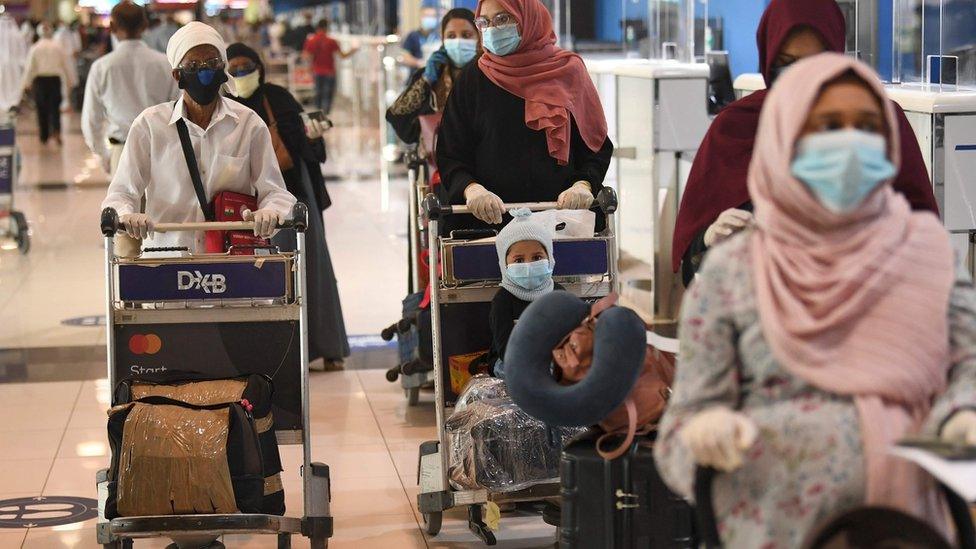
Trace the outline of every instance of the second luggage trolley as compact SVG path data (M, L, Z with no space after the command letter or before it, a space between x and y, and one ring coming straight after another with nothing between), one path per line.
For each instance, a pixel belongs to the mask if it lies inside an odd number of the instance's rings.
M15 247L23 254L29 253L30 245L30 238L27 220L23 212L14 209L14 188L17 184L19 173L19 156L16 145L15 121L13 115L0 113L0 249Z
M409 297L405 300L403 314L400 320L382 331L381 336L384 340L391 341L396 336L400 350L398 364L387 371L386 377L391 383L399 381L410 406L418 405L421 388L429 383L431 374L430 365L418 345L418 326L419 304L422 300L422 295L427 285L427 275L421 257L426 248L427 233L421 199L430 191L429 168L426 159L419 154L418 147L414 148L406 152L405 159L408 169L408 269L407 276Z
M488 320L491 302L499 286L501 275L494 241L469 241L439 236L439 221L446 216L470 213L465 206L442 205L436 196L428 195L424 200L423 206L428 223L427 235L430 258L440 257L441 269L434 260L430 262L432 332L435 394L435 410L438 439L421 444L418 469L418 507L423 516L425 531L432 536L440 532L444 510L467 505L469 529L487 544L494 545L497 540L485 523L482 514L482 505L490 501L498 504L551 500L559 497L559 482L543 483L516 492L494 493L485 489L455 490L449 480L449 443L445 420L457 397L451 386L449 358L456 355L468 355L487 349L490 343ZM613 217L617 207L617 196L611 188L605 188L599 195L595 204L606 217L606 228L591 238L556 239L552 245L556 263L553 278L567 290L585 299L602 297L617 289L619 283ZM554 203L506 204L504 209L525 208L536 211L556 208Z
M108 470L98 472L99 502L98 542L105 547L131 547L133 539L161 537L172 539L174 548L222 547L218 539L225 534L276 534L278 548L290 548L293 533L309 537L312 549L326 549L334 527L330 509L330 481L328 465L311 461L310 435L305 233L308 213L303 203L296 204L292 219L278 228L294 228L297 234L296 251L284 253L272 248L267 255L191 254L153 258L144 253L137 258L121 258L114 254L114 236L120 229L116 211L110 208L102 212L101 229L105 242L106 271L108 380L113 393L117 383L128 378L174 370L203 372L216 378L256 374L267 375L274 383L273 409L274 427L279 444L301 445L303 452L301 471L304 509L300 517L261 514L179 515L124 517L107 520L103 517L108 491ZM253 230L253 222L158 224L155 232L219 230Z

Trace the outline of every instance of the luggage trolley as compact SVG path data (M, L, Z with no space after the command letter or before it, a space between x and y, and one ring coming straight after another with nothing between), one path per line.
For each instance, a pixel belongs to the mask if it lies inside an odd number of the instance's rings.
M13 192L19 170L18 156L15 144L15 126L10 114L1 114L0 119L0 242L0 247L7 249L6 242L12 242L11 249L16 248L23 254L28 253L30 246L28 223L24 214L14 209L14 201Z
M326 548L332 533L329 467L312 461L309 428L309 391L305 235L308 213L304 204L297 203L290 221L279 227L297 230L297 251L282 253L273 248L268 255L190 254L183 252L180 257L150 257L124 258L114 255L114 236L119 229L118 214L109 207L101 213L101 230L105 238L106 275L108 379L111 387L128 377L176 369L193 370L217 377L235 377L244 374L265 374L274 380L273 412L278 443L302 445L303 457L301 469L304 507L302 517L254 514L141 516L105 519L104 512L108 491L108 470L98 472L99 504L98 542L105 547L129 547L136 538L165 537L174 540L173 548L223 547L217 539L224 534L276 534L278 548L289 548L293 533L309 537L313 548ZM253 222L158 224L155 232L253 229ZM147 338L155 335L151 351L144 345L132 345L133 338Z
M421 154L420 147L414 147L405 154L408 171L408 289L411 295L406 299L402 319L382 331L381 337L387 341L397 338L401 348L398 364L386 372L386 379L392 383L399 381L407 398L408 404L412 406L418 404L421 388L430 382L431 370L429 359L422 353L418 354L418 307L428 282L427 272L421 261L421 255L427 248L427 231L421 199L429 193L431 188L429 179L430 169L427 159Z
M420 448L418 471L418 506L423 516L426 533L435 535L440 532L443 511L460 506L468 506L469 529L487 544L494 546L496 539L483 520L481 505L488 502L509 503L542 501L559 497L559 482L542 483L517 492L494 493L485 489L454 490L449 480L449 442L445 424L448 413L457 397L451 387L448 357L476 353L488 348L490 341L489 317L490 305L501 278L494 241L469 241L439 237L439 221L446 216L469 213L465 206L442 205L435 195L427 195L423 204L428 222L428 247L431 257L441 257L442 270L434 261L430 263L432 329L436 420L439 440L424 442ZM585 299L602 297L617 289L619 284L613 218L617 205L616 193L606 187L597 198L596 204L606 217L606 229L591 238L555 239L553 251L556 261L554 279L567 290ZM527 208L536 211L556 208L555 203L506 204L504 209Z

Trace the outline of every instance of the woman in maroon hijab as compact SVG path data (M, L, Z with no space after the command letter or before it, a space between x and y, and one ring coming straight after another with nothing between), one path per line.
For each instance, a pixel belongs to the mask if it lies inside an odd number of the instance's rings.
M752 207L747 187L746 178L752 155L760 113L767 91L761 90L733 103L717 116L698 150L680 206L673 241L673 268L676 273L680 265L685 286L691 282L707 249L750 224ZM766 9L757 32L760 66L768 88L772 86L776 77L790 64L802 58L826 51L845 52L845 19L834 0L773 0ZM917 141L901 108L895 105L900 128L902 167L893 185L895 190L905 195L914 210L930 210L938 215L938 207Z

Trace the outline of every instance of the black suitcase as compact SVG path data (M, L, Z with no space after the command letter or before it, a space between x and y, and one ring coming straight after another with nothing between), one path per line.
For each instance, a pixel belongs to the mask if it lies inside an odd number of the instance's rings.
M691 548L696 546L694 511L688 503L668 489L657 472L653 458L653 441L647 437L638 437L628 453L613 461L606 461L595 450L597 432L583 436L568 444L563 451L560 468L562 509L559 536L560 547L564 549L606 549Z
M270 377L257 374L251 374L235 378L247 382L241 399L247 400L250 406L249 413L253 418L259 439L263 469L262 473L264 485L262 503L258 512L276 515L285 515L285 498L281 479L282 465L274 425L272 406L274 387ZM174 386L201 381L210 381L214 378L196 372L170 371L165 373L134 376L119 382L113 396L113 406L133 401L132 392L133 383Z

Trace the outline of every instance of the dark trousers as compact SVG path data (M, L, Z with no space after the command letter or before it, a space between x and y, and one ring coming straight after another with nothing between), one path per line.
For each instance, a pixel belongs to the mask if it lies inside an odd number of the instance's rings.
M52 134L60 137L61 128L60 107L62 100L61 78L57 76L38 76L33 83L33 92L37 111L40 140L44 144Z
M336 76L331 76L315 75L315 80L316 102L318 108L326 114L330 113L336 90Z

